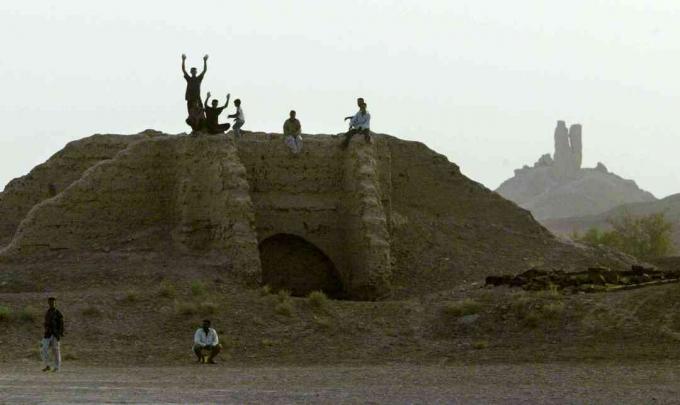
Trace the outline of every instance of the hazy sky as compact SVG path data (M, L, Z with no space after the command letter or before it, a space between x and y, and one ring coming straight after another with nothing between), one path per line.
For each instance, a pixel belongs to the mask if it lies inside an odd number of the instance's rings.
M31 1L0 1L1 52L0 61L0 188L62 148L66 142L96 133L135 133L150 127L172 133L185 132L184 82L180 69L180 53L188 53L188 66L200 66L202 54L210 54L209 69L202 89L223 97L227 92L242 99L247 121L244 129L279 132L290 108L296 109L305 133L336 133L347 129L342 117L355 112L355 97L366 97L374 131L421 141L459 165L466 175L494 189L517 168L553 151L553 129L558 118L583 124L585 166L591 167L601 160L612 171L661 197L680 191L679 124L676 111L680 103L680 2L676 0L603 1L599 0L548 1L544 0L296 1L253 0L231 1Z

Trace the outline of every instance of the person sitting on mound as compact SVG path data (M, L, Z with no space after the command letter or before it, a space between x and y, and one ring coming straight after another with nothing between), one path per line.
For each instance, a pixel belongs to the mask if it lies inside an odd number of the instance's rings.
M208 101L212 93L208 92L204 103L206 119L206 129L209 134L218 134L227 131L230 127L230 123L223 124L219 124L218 117L222 112L228 105L230 97L230 94L227 95L225 105L222 107L218 107L218 101L215 99L212 100L212 107L208 107Z
M220 353L222 347L219 343L219 339L216 331L211 327L211 321L206 319L201 327L197 329L194 335L194 341L193 350L198 360L198 363L202 363L215 364L214 358Z
M367 104L363 101L360 106L360 111L352 117L348 117L345 119L351 118L349 129L341 146L345 148L348 146L351 139L353 135L359 133L364 135L366 142L370 143L372 142L370 134L370 115L367 110Z
M206 119L204 111L200 100L196 100L191 106L189 112L189 117L185 121L192 129L193 132L198 132L202 130L205 126Z
M301 131L301 125L299 121L296 117L296 112L292 109L289 114L289 118L284 123L283 128L285 140L284 139L285 144L289 147L292 153L297 154L301 152L303 143L302 144Z

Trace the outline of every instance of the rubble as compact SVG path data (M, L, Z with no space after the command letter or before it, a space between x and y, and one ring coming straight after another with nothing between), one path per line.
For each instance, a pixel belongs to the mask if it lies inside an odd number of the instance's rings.
M545 269L535 267L517 275L487 276L486 281L486 286L499 286L504 285L512 287L519 287L525 290L532 291L549 290L554 289L572 293L583 292L602 292L636 288L652 285L662 284L680 281L680 270L670 271L665 271L639 265L632 265L630 270L619 271L600 266L591 267L584 271L574 272L565 272L561 270Z

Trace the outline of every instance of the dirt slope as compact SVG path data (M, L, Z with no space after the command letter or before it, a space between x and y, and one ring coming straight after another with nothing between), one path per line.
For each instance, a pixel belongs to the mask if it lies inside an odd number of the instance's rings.
M357 298L404 297L452 288L467 281L482 280L486 275L519 272L533 265L544 265L571 270L595 262L615 267L628 265L625 258L561 243L522 209L461 174L457 166L420 143L403 141L387 135L377 135L373 145L354 141L347 152L339 148L339 139L327 135L308 136L305 150L300 157L289 154L279 134L254 134L237 142L223 136L169 136L149 131L130 137L95 136L72 144L22 180L11 183L0 202L0 213L15 209L0 220L8 230L21 212L28 212L3 254L24 257L48 251L88 252L147 251L207 255L229 272L240 272L261 278L260 260L256 247L268 238L289 234L302 239L327 256L346 295ZM51 198L38 185L52 184L55 179L63 179ZM304 290L290 284L291 291Z

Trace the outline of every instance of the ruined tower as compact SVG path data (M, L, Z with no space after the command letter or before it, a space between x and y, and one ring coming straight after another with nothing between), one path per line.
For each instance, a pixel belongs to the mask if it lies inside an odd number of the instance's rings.
M557 124L554 134L555 149L554 156L554 166L556 175L561 178L570 177L576 173L581 168L582 160L582 126L579 124L573 124L568 130L564 121L560 120Z

